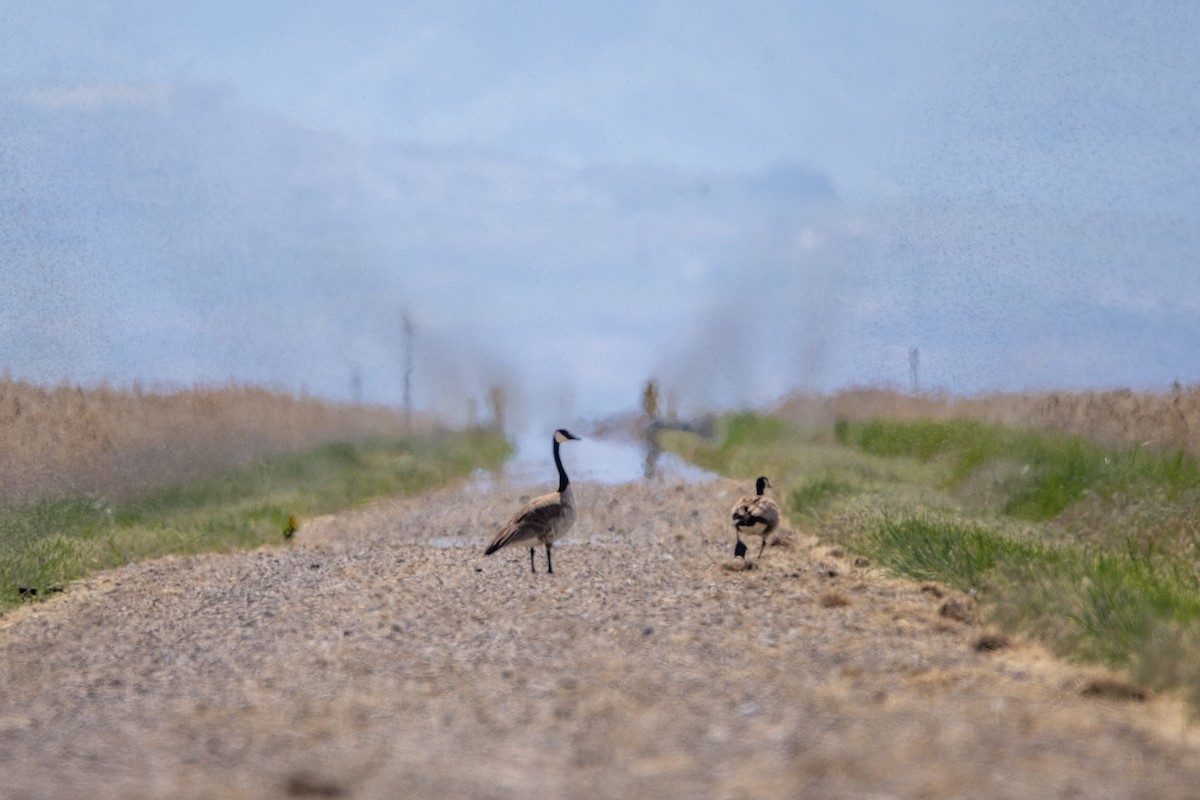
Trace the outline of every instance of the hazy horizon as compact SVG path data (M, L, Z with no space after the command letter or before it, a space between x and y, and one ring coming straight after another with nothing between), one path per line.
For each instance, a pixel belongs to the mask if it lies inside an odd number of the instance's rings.
M919 349L920 387L957 393L1119 387L1158 389L1200 381L1192 360L1200 342L1200 171L1199 9L1180 1L1137 10L1118 4L936 2L748 7L717 3L617 3L581 12L529 4L365 3L340 11L278 3L238 5L39 3L16 0L0 29L0 371L33 382L165 386L242 382L331 399L400 405L404 370L403 315L415 325L413 395L417 408L459 418L495 384L508 387L516 419L599 417L637 405L643 383L653 377L687 410L768 402L792 391L910 385L910 350Z

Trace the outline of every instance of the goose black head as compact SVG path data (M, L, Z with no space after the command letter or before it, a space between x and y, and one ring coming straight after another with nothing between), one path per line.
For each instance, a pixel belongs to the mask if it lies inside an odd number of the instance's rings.
M581 438L571 434L568 430L561 428L554 433L554 441L560 444L566 441L573 440L578 440Z
M763 476L757 477L756 486L756 493L761 496L764 492L764 489L769 487L773 488L767 477Z

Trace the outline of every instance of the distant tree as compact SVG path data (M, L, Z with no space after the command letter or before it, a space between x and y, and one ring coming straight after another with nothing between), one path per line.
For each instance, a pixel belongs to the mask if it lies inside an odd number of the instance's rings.
M657 382L651 378L646 384L643 392L642 401L642 407L643 411L648 418L652 420L657 420L659 411L659 394Z

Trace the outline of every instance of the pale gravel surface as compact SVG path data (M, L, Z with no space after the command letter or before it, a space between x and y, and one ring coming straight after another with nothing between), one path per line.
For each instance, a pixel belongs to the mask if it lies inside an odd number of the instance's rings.
M384 503L362 512L308 521L292 544L239 555L165 559L95 576L54 600L0 618L0 798L28 798L517 797L1187 798L1200 796L1200 752L1172 700L1126 703L1082 698L1079 689L1090 672L1055 661L1027 643L990 655L973 650L982 628L938 615L943 599L823 547L802 532L767 550L757 569L731 571L732 534L724 518L744 484L667 482L616 486L576 484L581 516L569 540L555 550L556 573L530 575L526 548L482 557L483 544L530 490L501 485Z

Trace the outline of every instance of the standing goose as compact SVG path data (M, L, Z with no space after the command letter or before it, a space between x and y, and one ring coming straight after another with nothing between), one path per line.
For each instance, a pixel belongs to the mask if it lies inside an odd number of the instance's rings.
M559 477L559 485L557 491L534 498L518 511L500 530L485 551L485 555L489 555L507 545L528 540L534 540L544 543L547 557L547 572L552 573L551 549L553 541L565 534L576 520L576 506L568 476L562 465L559 450L561 442L580 439L565 429L558 429L553 436L553 454ZM530 551L531 572L536 572L534 561L535 549L531 542Z
M732 520L734 524L736 538L735 557L745 557L747 549L741 538L742 533L760 536L762 540L758 556L761 557L768 537L778 526L779 518L779 509L775 501L764 494L765 488L772 486L766 476L759 476L756 482L756 495L745 496L738 500L732 511Z

